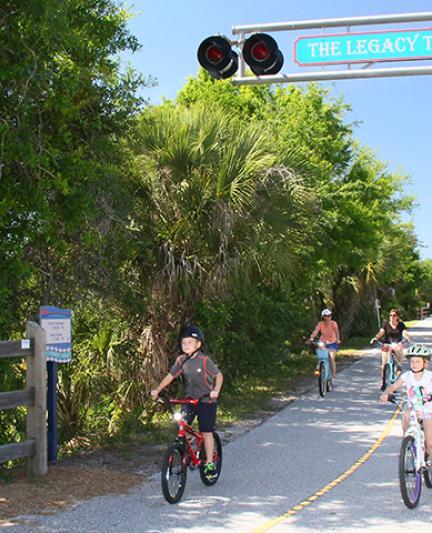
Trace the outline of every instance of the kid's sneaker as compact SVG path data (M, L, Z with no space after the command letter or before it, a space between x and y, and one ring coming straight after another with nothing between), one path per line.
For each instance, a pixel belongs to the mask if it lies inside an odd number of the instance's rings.
M209 479L213 479L213 478L217 477L217 469L215 464L211 462L212 463L205 463L204 466L204 472L205 476Z

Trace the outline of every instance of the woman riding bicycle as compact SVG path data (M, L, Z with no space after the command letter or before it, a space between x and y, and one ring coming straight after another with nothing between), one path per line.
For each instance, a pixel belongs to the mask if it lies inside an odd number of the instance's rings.
M222 385L223 377L221 372L211 359L200 351L204 338L203 334L199 328L193 325L189 325L182 330L180 337L182 353L176 360L170 371L156 388L151 391L151 395L155 397L177 377L183 374L186 380L186 391L188 398L200 400L197 406L186 405L190 424L194 417L198 415L199 430L202 432L205 450L207 458L213 458L214 452L214 442L213 433L216 422L217 401ZM210 459L204 466L205 474L210 478L216 474L216 466Z
M402 342L405 338L408 342L412 342L410 337L406 330L406 326L400 319L399 312L395 309L391 309L389 315L389 320L384 321L381 328L377 334L371 339L371 343L381 339L383 344L381 350L382 359L381 368L381 375L383 374L384 368L388 361L388 352L392 343L397 343L397 345L394 349L398 363L401 369L403 357L403 346Z
M418 418L423 420L423 426L427 451L430 457L432 457L432 404L431 400L432 390L432 372L426 369L428 362L431 358L432 353L428 347L420 344L414 344L408 350L406 356L409 360L411 370L403 373L398 380L389 386L380 396L380 402L385 404L388 400L388 395L393 393L402 386L406 387L408 398L411 399L418 398L416 405L416 413ZM409 425L409 412L406 410L403 414L403 431L405 432Z
M321 342L326 343L328 350L329 348L330 362L333 379L336 377L336 353L340 344L340 335L338 325L332 318L332 310L325 308L321 314L322 319L316 326L310 337L310 341L313 341L319 333Z

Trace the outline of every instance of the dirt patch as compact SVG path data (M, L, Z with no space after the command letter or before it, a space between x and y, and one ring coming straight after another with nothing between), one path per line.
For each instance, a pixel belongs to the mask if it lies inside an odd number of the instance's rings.
M0 478L0 527L19 523L18 516L51 514L97 496L125 493L137 485L144 482L146 478L159 471L163 453L167 445L144 446L128 451L128 457L111 451L102 450L79 454L56 465L50 465L48 475L36 481L28 481L25 468L18 468L8 472L9 479L5 481ZM289 394L281 392L270 400L266 409L251 414L243 420L232 425L222 425L218 430L224 443L231 441L262 423L276 412L316 387L316 379L312 376L305 376L288 388ZM338 361L338 371L359 359L360 353Z
M25 467L15 468L4 473L4 479L0 478L0 527L19 523L19 516L51 514L98 496L124 493L143 482L150 476L160 470L160 465L166 445L157 445L153 446L144 446L131 451L127 458L120 453L104 450L100 450L76 455L72 458L66 458L57 464L49 465L48 474L39 480L33 481L28 480Z
M37 514L48 514L71 506L80 501L88 500L94 497L114 493L126 492L132 487L143 481L142 475L111 470L107 468L71 465L67 466L59 465L50 466L48 474L40 480L32 482L27 479L25 469L14 470L12 481L0 484L0 527L9 524L11 519L20 515Z

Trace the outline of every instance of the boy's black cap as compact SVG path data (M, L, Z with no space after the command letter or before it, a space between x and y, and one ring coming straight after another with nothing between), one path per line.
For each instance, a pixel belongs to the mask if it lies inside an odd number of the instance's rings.
M202 342L204 342L204 336L201 330L196 326L192 324L186 326L181 330L179 338L181 341L181 339L191 337L196 339Z

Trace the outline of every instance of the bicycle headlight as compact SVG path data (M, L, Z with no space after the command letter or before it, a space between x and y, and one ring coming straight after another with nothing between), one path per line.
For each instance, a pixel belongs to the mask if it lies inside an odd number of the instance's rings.
M180 421L182 418L182 413L178 411L174 413L173 414L173 420L176 422Z

